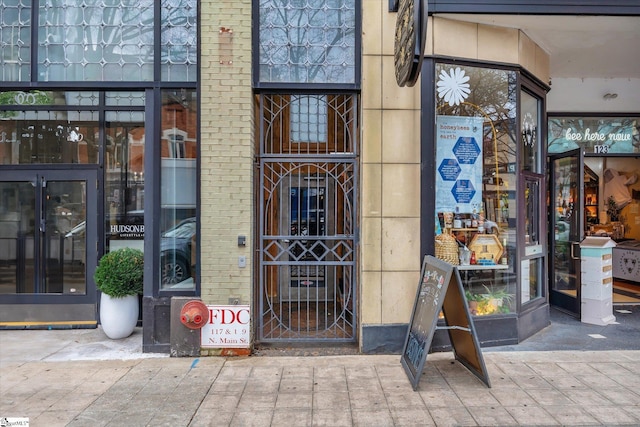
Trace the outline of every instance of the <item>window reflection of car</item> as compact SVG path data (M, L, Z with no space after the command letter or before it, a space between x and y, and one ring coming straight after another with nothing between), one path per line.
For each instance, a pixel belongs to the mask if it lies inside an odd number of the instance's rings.
M177 284L187 279L192 276L191 266L192 254L192 239L196 231L196 223L195 216L182 221L162 234L161 245L161 269L162 275L161 279L163 284ZM65 238L74 240L74 254L76 260L83 260L85 236L86 222L82 221L68 232L65 234ZM143 217L136 217L136 221L129 221L125 223L143 223Z
M196 232L196 220L193 216L182 221L162 234L161 245L162 284L176 284L188 279L192 276L191 267L193 238Z

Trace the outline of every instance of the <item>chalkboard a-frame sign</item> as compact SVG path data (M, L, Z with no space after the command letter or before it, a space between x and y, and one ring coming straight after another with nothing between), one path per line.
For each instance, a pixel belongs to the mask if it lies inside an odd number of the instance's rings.
M490 383L489 379L464 293L459 273L452 265L427 254L423 260L418 288L410 322L402 352L401 363L414 389L417 390L426 359L436 329L447 329L456 360L462 364L490 388ZM438 317L442 310L447 327L437 327Z

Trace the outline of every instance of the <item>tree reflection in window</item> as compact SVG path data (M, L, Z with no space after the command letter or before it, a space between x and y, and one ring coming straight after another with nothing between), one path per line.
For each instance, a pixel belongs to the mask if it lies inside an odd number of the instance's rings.
M259 21L259 45L260 82L323 83L355 83L355 25L356 21L355 0L320 0L313 2L298 0L261 0L260 4Z

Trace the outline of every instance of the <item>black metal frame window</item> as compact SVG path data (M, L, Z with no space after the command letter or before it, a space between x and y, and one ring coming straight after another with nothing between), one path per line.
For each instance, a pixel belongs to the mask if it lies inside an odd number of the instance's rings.
M544 90L525 76L520 78L519 103L519 125L520 125L518 150L520 177L520 189L517 201L519 222L518 226L519 236L525 235L524 241L519 241L518 250L521 270L519 274L520 280L520 312L546 301L546 275L548 259L547 252L542 249L547 247L546 221L545 210L546 186L545 163L546 147L544 135Z
M310 2L302 2L298 0L264 0L259 2L254 2L254 16L258 16L259 26L254 34L253 51L254 87L270 87L324 85L334 88L360 88L360 66L361 0L346 0Z
M436 185L435 208L441 231L436 231L436 255L439 243L452 234L464 249L460 268L468 300L474 304L470 311L475 315L499 315L517 312L516 245L517 168L517 136L516 132L518 72L511 70L479 65L439 62L435 66L435 143L436 163L434 168ZM447 220L455 215L453 221Z
M131 136L133 122L145 124L135 128L134 141L148 141L144 145L134 144L142 157L136 157L135 168L123 168L120 182L124 187L107 195L103 177L99 177L100 183L98 214L109 218L113 202L126 212L135 211L135 221L141 222L144 215L145 236L154 236L145 240L145 295L159 296L162 292L163 271L161 242L163 233L184 219L196 217L197 203L187 206L174 206L175 200L167 202L160 188L169 183L174 187L178 179L187 180L181 188L189 188L189 196L198 192L197 174L199 151L197 122L198 36L198 0L185 0L94 2L79 2L72 0L18 0L0 2L0 81L5 92L0 93L3 105L15 110L24 109L44 110L44 105L59 105L48 99L51 94L62 97L65 105L79 105L78 110L94 109L100 111L100 131L76 128L77 119L71 120L52 141L36 146L38 156L27 162L24 156L0 168L43 168L42 163L89 163L92 167L105 166L113 176L114 168L122 167L123 152L110 152L109 139L105 133L116 125ZM102 148L100 154L91 146L87 157L65 157L65 153L48 153L53 144L60 140L62 147L88 144L99 135L102 139L94 141ZM192 295L200 290L194 283L187 287L171 289L172 294ZM185 137L171 155L166 133ZM188 116L188 123L167 123L167 111L171 117ZM185 174L183 165L167 165L173 160L190 164ZM194 272L195 258L188 259L189 274ZM104 232L99 246L109 248ZM195 254L196 242L190 239L188 248ZM80 132L85 136L82 140L74 140Z
M93 5L72 0L42 0L34 2L20 1L2 3L0 7L0 82L150 82L155 81L178 82L195 82L197 77L197 0L165 0L161 2L152 0L109 2Z

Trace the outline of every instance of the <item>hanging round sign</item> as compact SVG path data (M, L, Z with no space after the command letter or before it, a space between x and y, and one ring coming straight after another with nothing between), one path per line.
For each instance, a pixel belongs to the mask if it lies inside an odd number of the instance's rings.
M399 86L414 86L420 73L426 41L427 23L428 14L427 7L427 0L399 0L396 21L394 47L394 60L396 81Z

